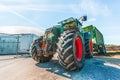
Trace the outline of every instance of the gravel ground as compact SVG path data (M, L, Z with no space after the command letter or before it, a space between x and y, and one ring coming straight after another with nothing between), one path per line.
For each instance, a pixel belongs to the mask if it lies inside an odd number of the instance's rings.
M118 55L117 57L113 56L112 57L98 56L93 57L95 58L90 59L86 59L85 64L82 70L80 71L68 71L62 68L59 64L55 56L50 62L44 63L37 63L32 59L29 57L22 57L14 58L14 55L10 56L8 55L6 56L0 56L0 80L120 80L120 56Z

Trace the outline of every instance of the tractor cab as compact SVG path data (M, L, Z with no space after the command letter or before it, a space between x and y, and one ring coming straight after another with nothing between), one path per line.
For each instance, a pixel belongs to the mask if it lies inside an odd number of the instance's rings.
M58 23L61 24L66 30L75 29L81 29L82 27L82 23L77 19L75 19L72 17L69 18L64 20Z

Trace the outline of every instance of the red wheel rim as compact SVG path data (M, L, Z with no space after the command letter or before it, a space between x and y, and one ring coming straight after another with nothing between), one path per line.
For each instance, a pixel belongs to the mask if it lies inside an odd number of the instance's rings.
M76 50L75 55L78 61L80 61L82 59L83 47L82 40L80 38L76 38L75 41L75 46Z
M92 52L93 51L93 47L92 40L90 42L90 52Z

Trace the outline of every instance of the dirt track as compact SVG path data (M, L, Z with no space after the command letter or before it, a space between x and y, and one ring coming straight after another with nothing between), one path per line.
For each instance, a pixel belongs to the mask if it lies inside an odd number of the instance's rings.
M95 56L95 57L91 59L87 59L85 62L84 68L80 71L73 72L69 71L68 71L64 69L59 65L57 59L56 61L56 57L54 57L54 59L49 62L45 63L37 63L33 60L30 58L20 58L14 59L14 56L0 56L0 80L119 80L120 78L120 55L116 56L109 57L101 56Z

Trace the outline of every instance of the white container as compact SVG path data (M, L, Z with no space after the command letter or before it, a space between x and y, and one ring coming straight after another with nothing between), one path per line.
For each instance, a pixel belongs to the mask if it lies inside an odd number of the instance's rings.
M19 53L17 54L24 53L29 53L31 43L36 39L39 37L34 34L11 34L13 35L7 34L0 34L0 54L15 54Z

